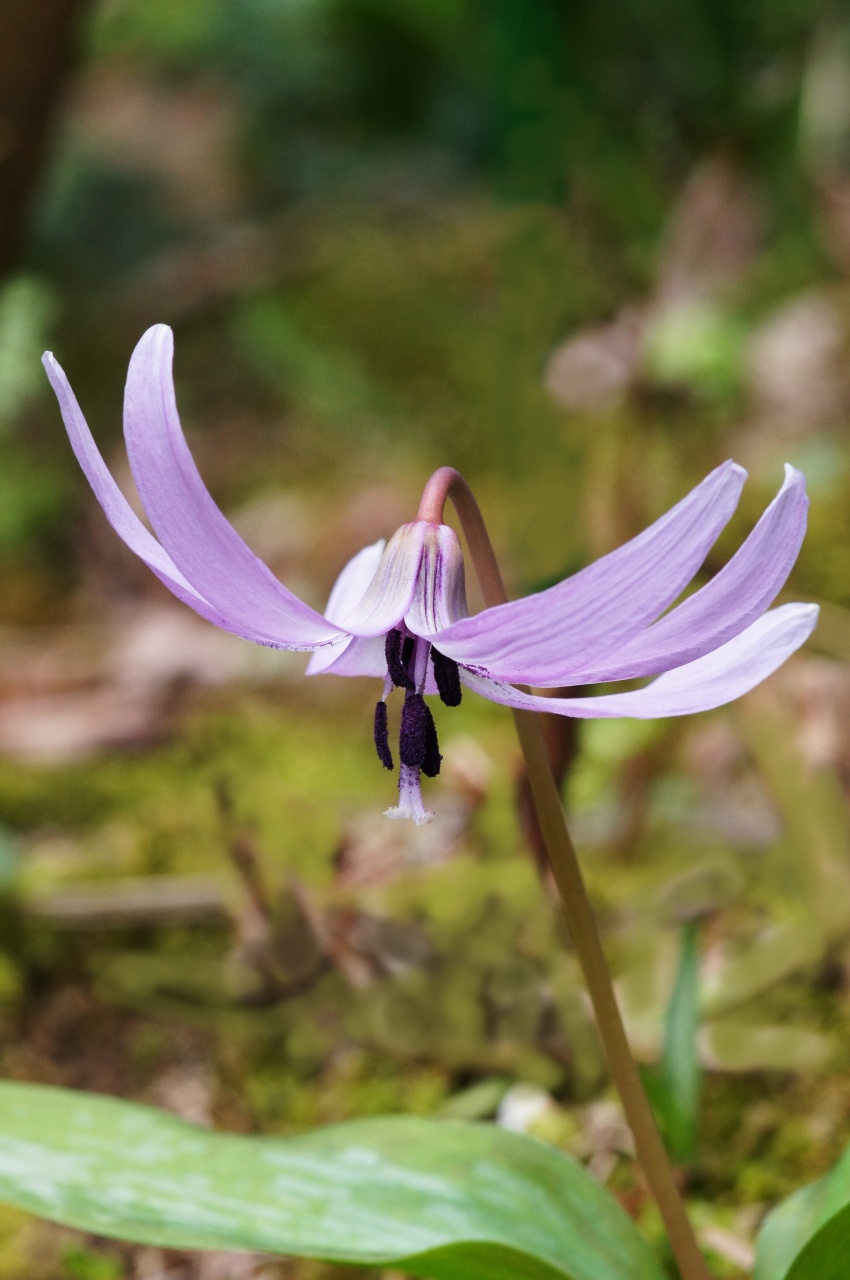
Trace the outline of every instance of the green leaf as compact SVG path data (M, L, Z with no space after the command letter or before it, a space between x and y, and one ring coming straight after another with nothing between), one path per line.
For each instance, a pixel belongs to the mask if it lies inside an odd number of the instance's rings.
M819 1181L794 1193L769 1214L759 1235L754 1280L847 1280L850 1245L850 1148L837 1165Z
M695 1150L701 1083L701 1072L698 1052L699 1008L699 922L691 921L683 928L680 960L675 984L665 1019L665 1033L661 1069L663 1087L659 1101L663 1099L663 1124L673 1158L684 1163L691 1159Z
M155 1109L99 1096L6 1081L0 1084L0 1200L82 1230L147 1244L195 1249L229 1249L291 1254L368 1265L399 1265L415 1275L458 1280L663 1280L661 1266L620 1205L577 1164L549 1146L489 1125L401 1116L359 1120L279 1140L208 1132Z

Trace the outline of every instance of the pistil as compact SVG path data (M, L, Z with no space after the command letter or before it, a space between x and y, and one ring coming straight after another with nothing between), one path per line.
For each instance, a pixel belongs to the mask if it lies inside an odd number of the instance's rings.
M411 818L418 826L431 820L432 812L424 808L421 796L421 773L432 778L438 776L442 761L435 722L423 695L428 671L428 661L431 648L429 642L418 637L405 637L398 628L387 634L385 644L388 672L383 698L376 706L374 725L374 738L377 755L386 768L393 769L393 759L389 744L386 699L393 686L405 689L399 736L399 804L386 811L386 816L395 819ZM443 659L443 671L448 660Z
M394 820L411 819L418 827L431 821L434 815L433 811L425 809L421 796L419 768L410 767L402 764L399 770L399 801L398 805L385 811L385 817Z

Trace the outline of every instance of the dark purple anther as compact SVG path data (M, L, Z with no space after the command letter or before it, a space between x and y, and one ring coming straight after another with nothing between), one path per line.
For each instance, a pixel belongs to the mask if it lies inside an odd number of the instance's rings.
M388 738L387 704L383 701L379 701L376 706L374 720L374 741L378 757L386 769L393 770L394 764Z
M395 629L387 633L385 643L385 653L388 671L394 685L411 691L415 688L414 683L407 669L407 665L412 649L412 642L408 648L408 640L404 640L404 649L402 643L402 634L399 630Z
M427 714L426 735L426 749L421 768L423 773L428 777L433 778L439 775L442 758L439 749L436 727L429 707L425 704Z
M430 713L422 696L416 693L407 692L402 710L399 740L399 750L401 762L409 767L420 768L426 757L428 745L428 724Z
M435 679L441 700L448 706L453 707L461 704L462 690L457 663L444 655L432 646L431 653Z

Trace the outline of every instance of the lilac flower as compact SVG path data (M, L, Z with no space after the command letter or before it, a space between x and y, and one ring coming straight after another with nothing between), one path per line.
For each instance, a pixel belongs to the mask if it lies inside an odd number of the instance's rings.
M201 480L182 433L172 384L172 331L160 324L147 331L132 354L125 391L124 430L132 473L155 536L139 521L104 464L64 373L49 352L43 359L77 457L114 530L176 596L213 624L262 645L313 652L307 672L382 678L383 692L375 713L374 742L381 763L393 769L387 722L387 698L394 688L404 691L399 738L399 802L386 816L424 822L432 816L422 805L420 775L436 776L441 760L434 721L424 695L438 694L449 707L460 703L463 686L507 706L579 717L664 717L704 711L738 698L776 670L810 635L817 620L816 606L794 603L765 612L785 582L804 537L807 513L804 476L789 465L781 489L737 553L709 582L666 613L690 582L734 510L747 473L730 460L717 468L666 514L628 543L545 591L468 616L460 541L449 526L418 518L359 553L343 568L322 616L291 593L251 551L220 511ZM546 698L513 687L518 684L547 688L599 683L657 675L645 688L582 698Z

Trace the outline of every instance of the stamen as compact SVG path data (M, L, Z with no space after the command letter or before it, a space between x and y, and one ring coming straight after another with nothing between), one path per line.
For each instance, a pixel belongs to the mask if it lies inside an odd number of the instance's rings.
M376 704L374 720L374 741L378 757L386 769L392 771L394 767L393 759L388 737L388 719L386 702L382 700Z
M399 753L402 764L417 769L421 767L426 757L428 745L428 722L431 714L421 694L407 692L402 710L399 740Z
M387 633L385 643L385 653L389 674L395 686L409 690L413 690L415 686L407 668L412 648L413 642L410 637L406 638L402 646L402 633L397 628Z
M439 748L436 726L430 708L425 704L427 714L426 733L426 746L425 753L422 763L422 771L428 778L433 778L439 775L442 758Z
M432 647L431 651L435 680L441 700L448 706L453 707L461 704L462 690L457 663Z
M442 759L439 748L436 728L431 711L421 694L408 692L405 696L405 700L402 712L399 745L400 758L403 765L414 768L421 768L428 778L438 776Z

